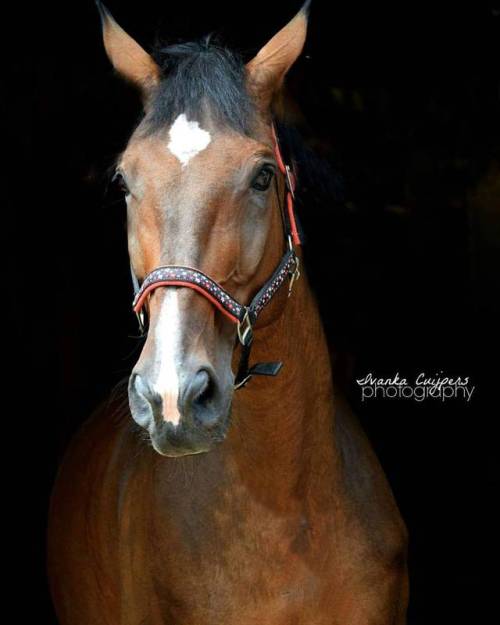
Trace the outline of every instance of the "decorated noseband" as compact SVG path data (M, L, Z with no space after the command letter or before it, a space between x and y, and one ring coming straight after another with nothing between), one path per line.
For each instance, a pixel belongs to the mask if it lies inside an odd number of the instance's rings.
M290 167L283 162L274 125L272 125L276 159L281 173L285 176L286 188L285 206L281 208L286 239L288 247L274 272L253 298L249 305L243 305L235 299L219 284L201 271L190 267L174 265L161 266L150 272L139 287L136 277L132 271L135 294L133 302L133 309L137 316L142 331L144 327L143 306L150 293L157 288L170 286L191 288L204 297L231 321L237 325L237 333L242 349L238 370L235 380L235 388L242 388L253 375L276 375L282 367L282 362L259 363L249 368L249 359L253 335L253 327L260 313L270 301L285 281L289 280L289 295L296 279L300 276L299 261L294 249L300 242L294 210L294 201L295 181Z

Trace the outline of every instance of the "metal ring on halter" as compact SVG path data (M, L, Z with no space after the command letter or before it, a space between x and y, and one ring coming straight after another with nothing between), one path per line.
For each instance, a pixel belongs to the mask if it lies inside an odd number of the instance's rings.
M301 274L300 271L300 260L298 256L295 256L294 260L295 262L295 267L291 276L288 289L288 297L290 297L295 282L299 279Z
M145 325L144 321L145 321L144 311L140 310L139 312L136 312L136 317L138 321L139 329L141 333L141 335L144 335L145 331Z
M295 196L294 179L292 172L289 165L285 165L285 172L288 191L289 191L293 199L295 200Z
M248 308L245 309L245 314L242 320L238 323L237 328L237 333L240 343L244 346L248 345L251 341L253 337L253 332Z
M249 374L240 381L239 382L234 384L233 388L235 389L233 390L237 390L245 386L250 379L252 378L252 374L249 373Z

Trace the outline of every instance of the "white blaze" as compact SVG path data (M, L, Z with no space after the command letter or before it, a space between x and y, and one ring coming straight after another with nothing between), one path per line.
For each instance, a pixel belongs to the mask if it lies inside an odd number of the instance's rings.
M180 346L181 328L177 294L176 290L168 289L162 302L159 312L155 332L156 359L158 370L158 375L154 387L157 393L161 396L163 404L163 418L174 425L179 424L180 416L177 404L179 391L179 380L177 370L177 363Z
M178 158L184 168L190 159L206 148L211 140L210 133L202 129L199 125L197 121L188 121L184 113L179 115L171 127L169 133L170 140L168 144L168 148L172 154Z

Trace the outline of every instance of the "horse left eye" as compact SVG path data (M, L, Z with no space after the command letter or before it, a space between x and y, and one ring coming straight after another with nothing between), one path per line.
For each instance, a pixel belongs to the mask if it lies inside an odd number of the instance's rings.
M274 172L272 168L267 166L262 168L258 174L254 179L251 186L255 189L259 191L264 191L268 189L274 176Z

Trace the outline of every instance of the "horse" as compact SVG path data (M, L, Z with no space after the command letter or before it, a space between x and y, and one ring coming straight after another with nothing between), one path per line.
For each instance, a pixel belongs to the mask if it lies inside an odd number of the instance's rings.
M60 625L369 625L403 625L408 598L407 531L379 462L350 408L334 384L328 347L315 298L300 262L302 257L294 200L300 184L300 172L284 154L275 122L285 75L303 50L308 20L308 3L246 63L236 54L210 40L169 46L161 58L149 55L100 4L105 50L116 72L140 91L145 113L117 161L116 176L126 197L128 246L135 291L134 309L147 330L144 345L128 381L128 401L111 400L96 410L72 440L58 473L50 502L48 541L48 570L52 595Z

